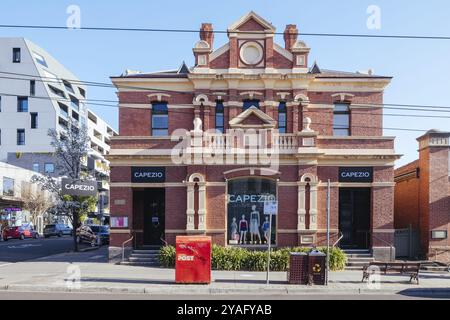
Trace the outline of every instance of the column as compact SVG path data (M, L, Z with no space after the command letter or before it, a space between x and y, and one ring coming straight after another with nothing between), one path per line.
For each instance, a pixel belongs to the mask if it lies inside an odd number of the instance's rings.
M298 184L298 231L302 231L306 230L306 183L300 182Z
M318 214L317 205L317 199L318 187L317 183L310 183L310 230L317 230L317 212Z
M187 212L186 210L187 218L187 223L186 230L189 231L195 230L195 218L194 220L195 215L194 202L195 189L194 187L195 183L189 183L191 182L187 183Z
M206 184L203 183L199 183L199 193L198 191L199 199L199 203L198 218L199 216L198 230L205 231L206 231Z

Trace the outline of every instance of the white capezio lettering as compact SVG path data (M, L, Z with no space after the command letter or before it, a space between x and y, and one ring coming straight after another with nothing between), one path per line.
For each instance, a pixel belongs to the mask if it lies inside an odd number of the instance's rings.
M80 185L66 184L65 187L68 190L85 191L94 191L95 189L95 187L94 186L84 185Z
M370 173L368 172L342 172L341 175L344 178L368 178L370 177Z
M163 178L163 173L161 172L135 172L134 175L135 178Z
M253 195L244 194L240 195L228 195L228 202L231 203L261 203L272 202L276 201L276 197L273 195Z

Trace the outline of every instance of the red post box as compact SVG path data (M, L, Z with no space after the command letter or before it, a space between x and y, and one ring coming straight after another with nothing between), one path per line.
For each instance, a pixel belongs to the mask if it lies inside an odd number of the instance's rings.
M201 236L178 236L176 239L176 283L183 284L211 284L211 237Z

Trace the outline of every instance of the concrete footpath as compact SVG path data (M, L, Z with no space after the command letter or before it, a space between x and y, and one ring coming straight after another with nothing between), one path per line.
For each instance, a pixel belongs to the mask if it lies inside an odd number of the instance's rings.
M234 272L212 271L213 282L209 285L178 285L174 283L175 271L169 269L113 265L106 263L106 247L99 250L81 253L67 253L31 261L11 264L0 264L0 290L16 292L75 292L118 293L167 295L278 295L329 294L343 295L362 294L380 295L385 294L401 294L414 297L429 296L445 298L450 298L450 273L420 273L420 285L410 283L408 276L380 276L380 282L370 285L361 282L362 272L358 271L330 272L328 287L312 286L299 286L287 284L285 272L271 273L271 285L265 285L266 274L258 272Z

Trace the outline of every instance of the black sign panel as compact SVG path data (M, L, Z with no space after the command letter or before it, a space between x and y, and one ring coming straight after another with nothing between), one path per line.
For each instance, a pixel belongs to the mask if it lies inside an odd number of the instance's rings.
M372 183L373 181L373 168L371 167L342 167L340 168L339 169L339 182L343 182L364 183Z
M98 187L97 181L78 181L74 182L74 181L70 179L65 178L63 179L62 180L62 192L64 195L79 196L97 196L97 185Z
M166 178L166 171L164 167L134 167L132 168L132 172L131 181L134 183L161 183L165 182Z

